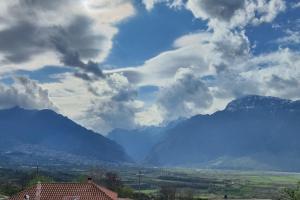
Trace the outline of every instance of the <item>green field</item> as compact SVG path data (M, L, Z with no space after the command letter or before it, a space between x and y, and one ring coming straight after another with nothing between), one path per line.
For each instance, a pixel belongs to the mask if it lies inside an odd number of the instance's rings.
M132 167L125 167L120 167L100 168L96 167L91 169L77 170L65 170L41 169L41 175L48 177L55 182L70 182L79 181L83 177L91 176L95 178L94 180L100 182L104 173L111 171L119 174L123 184L131 188L137 192L139 187L137 174L140 170L143 174L141 180L141 192L151 196L157 196L160 190L165 187L172 188L178 194L189 192L199 199L218 199L223 198L225 194L231 199L250 199L254 198L261 199L278 199L283 192L283 188L293 188L300 180L300 174L296 173L262 172L253 171L249 172L216 170L186 169L182 168L154 168ZM24 188L35 174L35 169L17 170L0 169L0 194L12 194Z
M143 175L141 183L142 192L149 194L150 193L155 194L163 186L174 187L179 194L183 190L192 190L194 195L205 199L218 198L223 198L225 194L230 198L244 198L273 199L277 199L285 188L295 187L300 180L300 174L296 173L263 172L253 172L229 171L217 170L183 169L179 168L170 169L142 168ZM122 177L123 181L128 185L136 189L138 188L136 175L139 169L129 168L124 169L119 169L118 171Z

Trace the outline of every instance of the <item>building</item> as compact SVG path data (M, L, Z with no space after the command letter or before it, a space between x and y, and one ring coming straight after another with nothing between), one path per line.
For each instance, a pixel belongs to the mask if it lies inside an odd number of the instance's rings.
M94 183L90 178L86 183L40 183L17 194L9 198L8 200L118 200L118 195L114 192L98 185Z

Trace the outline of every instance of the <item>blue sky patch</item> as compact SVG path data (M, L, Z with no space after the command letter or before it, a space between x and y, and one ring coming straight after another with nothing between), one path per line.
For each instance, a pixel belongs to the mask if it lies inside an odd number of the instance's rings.
M57 82L58 80L58 78L54 76L56 75L68 72L73 72L74 70L69 67L55 66L45 66L44 68L37 70L34 71L20 70L15 73L16 76L26 76L41 83Z
M112 51L104 64L117 67L132 66L137 66L143 64L145 60L149 59L164 51L171 49L174 40L183 35L207 28L207 24L199 19L195 19L190 11L183 9L171 9L164 4L157 4L151 11L147 11L143 5L139 3L136 3L137 14L133 17L118 25L119 31L118 35L114 38Z

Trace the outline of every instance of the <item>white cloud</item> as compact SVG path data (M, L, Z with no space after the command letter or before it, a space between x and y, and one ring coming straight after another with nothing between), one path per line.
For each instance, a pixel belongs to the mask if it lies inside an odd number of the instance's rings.
M295 8L300 8L300 2L298 2L292 5L292 8L297 9Z
M58 64L62 51L59 51L53 42L53 39L60 39L60 45L65 45L68 50L78 53L78 55L83 61L87 61L91 59L101 62L107 57L112 47L112 40L118 31L116 24L127 18L135 14L135 9L130 0L118 0L114 1L106 0L81 0L77 1L67 0L63 1L55 0L40 0L34 1L13 0L9 1L0 1L0 16L1 20L0 25L0 63L12 71L19 68L18 65L24 68L33 69L41 68L45 65L51 65ZM41 59L41 57L46 57L49 59Z
M219 27L223 27L232 28L237 27L244 26L250 23L254 25L266 22L271 22L278 14L286 9L286 4L284 0L212 0L189 0L185 1L179 0L143 0L144 3L147 9L150 10L158 3L165 3L171 7L181 8L185 8L191 11L195 17L204 20L208 20L209 27L216 29Z
M143 102L136 100L137 94L136 88L128 82L127 78L119 74L110 74L104 79L95 80L91 82L87 82L82 79L74 77L72 74L67 73L60 76L60 81L57 82L41 84L41 86L49 91L49 95L59 108L59 112L69 117L73 120L91 129L100 133L105 134L113 128L132 128L136 127L135 116L136 113L141 111L144 105Z
M225 27L229 26L231 28L237 27L244 26L250 23L255 25L266 22L271 22L278 14L286 9L285 0L216 0L212 1L208 0L189 0L186 5L187 8L191 10L195 17L200 18L205 20L209 20L209 24L212 28L216 29L221 26L221 27Z
M2 109L11 108L16 106L27 109L49 109L56 110L56 108L48 96L48 91L44 89L43 89L35 82L27 78L23 77L15 77L14 79L14 83L10 85L0 84L0 109Z
M111 74L105 79L108 89L109 90L104 90L100 88L91 88L96 96L87 112L87 118L91 117L94 121L94 124L90 121L91 126L96 130L99 125L99 121L102 121L103 123L101 127L102 131L106 132L111 130L113 128L120 128L131 129L136 127L135 118L135 114L143 108L143 102L136 100L137 94L136 88L128 82L127 78L119 74Z
M163 123L167 120L202 113L211 113L217 110L224 108L229 101L242 95L253 94L268 95L295 99L299 98L299 71L296 66L300 57L298 53L288 49L284 49L267 54L257 56L251 55L251 45L249 40L245 33L244 28L247 24L255 25L272 22L278 14L286 9L285 1L281 0L224 0L218 0L214 1L204 0L189 0L186 4L182 1L181 6L191 10L194 16L203 20L207 20L210 28L206 31L193 34L189 34L177 39L174 43L174 49L162 53L153 58L148 60L141 66L137 68L116 69L115 72L121 72L131 80L140 85L155 85L160 87L156 103L151 107L137 114L137 120L142 124L146 124L150 125ZM201 98L195 94L188 95L183 92L188 89L188 84L183 81L176 81L176 72L181 69L189 69L193 75L194 79L202 83L207 89L207 97L211 97L210 103L205 106L198 106L194 103L186 103L185 95L195 101ZM287 37L281 39L281 42L297 42L297 35L293 32ZM181 102L175 106L171 106L177 102ZM211 77L206 80L206 76ZM177 91L173 86L176 85ZM173 1L164 1L168 3ZM155 5L151 3L151 7Z
M144 3L147 10L149 10L153 9L153 8L155 4L156 3L160 0L143 0L143 4Z
M75 77L71 73L67 73L55 77L60 79L56 82L44 83L40 83L41 87L49 91L49 97L56 105L59 109L59 112L67 116L76 121L80 118L90 104L91 98L93 98L88 89L87 83L83 80Z
M259 94L263 95L274 96L291 99L299 99L300 97L299 89L300 85L299 81L300 79L300 71L298 67L300 63L300 56L299 52L295 52L291 50L286 48L269 54L264 55L254 58L248 62L248 65L253 65L257 67L252 70L241 73L244 78L252 81L253 85L260 89Z
M139 126L156 126L164 123L166 120L163 115L162 111L160 109L157 104L153 104L153 105L142 110L136 113L135 118L135 123Z
M134 68L127 68L112 70L107 70L103 72L109 74L119 72L125 76L132 82L140 86L148 85L163 86L168 85L173 79L178 69L185 67L193 67L194 73L199 76L213 75L223 69L223 65L230 68L235 68L237 67L236 63L243 62L249 55L249 42L244 33L242 31L241 33L226 31L226 35L222 35L214 33L205 32L201 32L193 34L189 34L181 37L174 41L174 49L162 53L148 60L141 66Z
M139 126L159 124L182 117L188 117L201 113L210 113L223 108L231 99L247 94L253 94L270 95L289 98L299 98L299 90L300 70L296 68L300 63L300 57L298 53L288 49L280 49L279 51L257 56L251 55L251 45L244 29L247 24L256 25L270 22L286 8L283 0L191 0L186 1L158 0L144 0L147 9L151 10L156 3L165 2L170 6L190 9L196 18L208 21L209 29L205 31L184 35L173 42L173 49L163 52L148 60L142 65L138 67L131 67L104 71L106 78L102 79L96 78L89 82L75 77L71 73L62 74L58 82L40 84L41 88L49 90L49 97L59 109L62 114L66 115L77 122L100 133L105 133L114 128L134 128ZM66 17L63 12L66 7L55 7L55 1L36 1L42 4L47 3L57 9L36 13L38 19L36 23L40 27L43 23L46 27L58 24L65 27L73 23L74 15L81 14L93 20L89 30L96 36L100 37L100 43L91 43L91 48L95 44L101 50L95 57L99 62L106 57L111 47L112 38L118 31L115 24L134 13L134 9L130 1L120 0L116 1L104 0L82 0L80 7L78 2L71 5L65 4L70 12ZM144 102L137 100L137 87L148 85L158 86L157 98L151 106L145 106ZM44 60L57 62L57 53L51 50L43 52L37 56L49 56L49 60L36 57L27 61L32 69L38 69L33 66L41 66ZM0 27L0 31L10 27L16 19L12 18L3 21ZM12 68L19 69L25 66L8 63L1 70L6 73ZM20 10L17 6L16 11L28 21L33 20L31 15L26 14L26 9ZM295 41L295 33L291 33L289 38L282 38L281 42ZM0 3L0 11L7 12L5 5ZM75 42L71 48L80 49L81 45ZM7 55L3 54L0 49L0 59L5 59ZM13 6L20 1L11 1ZM82 54L83 59L90 59ZM53 20L46 20L52 16ZM24 51L30 51L26 47Z
M175 120L181 117L190 117L197 114L203 113L203 111L211 106L212 101L212 97L208 88L194 73L194 70L191 68L179 68L176 73L173 82L167 86L162 88L161 89L158 95L157 104L158 107L161 111L163 118L168 121Z
M168 6L172 8L174 8L181 7L183 3L183 1L181 0L142 0L143 4L144 2L145 7L148 11L152 10L154 8L155 4L162 3L167 3Z
M293 31L288 29L287 31L286 29L286 36L285 36L281 38L277 39L277 41L279 44L290 45L295 45L300 44L300 32L298 31Z

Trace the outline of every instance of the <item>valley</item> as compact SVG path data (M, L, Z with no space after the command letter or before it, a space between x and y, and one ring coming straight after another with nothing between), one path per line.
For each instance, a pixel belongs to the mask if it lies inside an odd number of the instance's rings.
M225 109L209 115L197 115L187 119L178 120L161 127L150 127L133 130L125 130L117 129L105 136L98 134L79 125L67 118L50 110L27 110L17 107L0 111L1 140L0 145L0 194L9 196L27 187L38 180L46 182L83 182L90 176L97 183L115 191L122 197L129 197L133 199L156 199L165 200L167 196L172 196L176 199L221 199L225 197L232 199L281 199L286 188L295 188L300 180L300 162L297 158L300 152L299 143L299 131L300 101L295 101L269 97L256 96L252 95L237 99L229 103ZM138 180L140 175L140 185Z
M176 193L177 197L188 193L193 195L194 199L223 199L225 194L230 199L281 199L285 188L294 188L300 180L300 173L293 173L253 171L217 170L199 169L175 168L149 168L121 166L123 167L101 167L78 170L74 170L56 171L52 169L42 169L41 175L48 177L47 180L51 180L55 182L67 182L80 181L84 177L94 175L95 180L101 183L102 175L106 172L112 172L118 174L124 186L128 187L137 193L139 192L138 178L137 175L140 170L143 174L141 178L141 192L148 197L155 197L159 195L164 188ZM28 180L36 174L34 169L24 171L20 169L16 171L0 169L0 173L6 176L1 176L0 180L1 190L9 184L12 186L11 192L16 191L26 185L24 181Z

